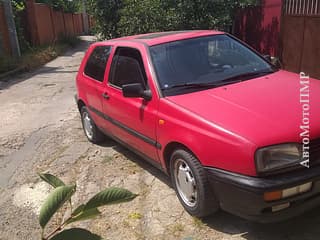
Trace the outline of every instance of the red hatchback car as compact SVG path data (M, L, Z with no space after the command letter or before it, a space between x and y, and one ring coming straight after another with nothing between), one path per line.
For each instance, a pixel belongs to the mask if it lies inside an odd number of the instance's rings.
M320 204L320 81L278 69L250 47L228 34L215 31L179 31L147 34L127 37L92 44L88 50L79 69L76 82L77 92L76 98L86 136L93 144L102 141L105 134L118 141L171 176L173 186L181 203L190 214L201 217L211 214L220 208L239 216L262 222L279 221L302 213Z

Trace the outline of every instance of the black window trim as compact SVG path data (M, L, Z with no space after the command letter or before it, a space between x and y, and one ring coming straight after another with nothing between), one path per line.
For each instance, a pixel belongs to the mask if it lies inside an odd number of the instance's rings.
M115 67L113 67L113 65L117 65L118 61L118 55L116 55L116 52L119 47L120 46L116 47L115 51L113 56L110 68L110 70L108 78L107 85L116 89L122 91L122 88L118 86L113 84L111 81L114 77L115 71ZM114 60L115 58L115 61L112 61Z
M118 55L116 55L118 49L121 48L127 48L136 50L139 52L143 65L143 69L145 73L146 81L145 87L147 91L150 87L148 83L148 78L146 73L146 69L144 65L144 63L141 52L138 48L133 47L129 46L119 46L121 45L117 46L116 47L114 50L114 55L113 55L108 78L107 85L122 92L122 88L114 84L110 81L113 80L115 72L114 69L113 65L116 65L119 59L118 60ZM113 59L116 58L116 60L114 63Z
M111 58L109 57L111 56L114 45L97 45L95 46L94 46L89 55L86 62L82 73L85 77L98 83L103 84L105 81L105 77L107 69L108 62L109 62ZM85 71L86 67L88 63L88 61L93 52L97 47L109 47L110 49L110 53L106 63L105 71L104 72L104 76L102 81L100 81L86 74Z

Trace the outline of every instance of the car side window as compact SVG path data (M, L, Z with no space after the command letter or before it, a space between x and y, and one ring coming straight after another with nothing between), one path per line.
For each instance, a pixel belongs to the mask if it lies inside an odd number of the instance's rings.
M103 82L106 67L109 56L110 56L111 48L110 46L97 46L92 52L87 61L84 71L85 74L90 77L98 81Z
M123 47L119 47L116 51L112 64L112 68L109 81L110 84L117 87L122 88L123 85L128 84L137 83L141 83L145 90L147 85L145 70L143 64L142 58L140 52L136 49Z

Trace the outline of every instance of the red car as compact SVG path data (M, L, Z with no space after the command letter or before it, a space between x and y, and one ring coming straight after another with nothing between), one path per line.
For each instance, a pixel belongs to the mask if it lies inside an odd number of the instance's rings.
M90 142L97 143L103 140L104 135L110 136L171 176L173 186L181 203L190 214L200 217L209 215L221 208L238 216L262 222L279 221L302 213L320 204L320 81L279 69L250 47L228 34L215 31L181 31L146 34L121 38L92 44L88 50L79 69L76 82L77 90L76 100L80 111L84 131Z

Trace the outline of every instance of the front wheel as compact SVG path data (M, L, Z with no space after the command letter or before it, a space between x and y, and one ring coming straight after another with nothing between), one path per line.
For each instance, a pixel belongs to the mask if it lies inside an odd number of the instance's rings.
M193 154L187 151L182 149L178 149L171 154L170 165L170 170L172 183L180 201L187 212L194 216L199 217L204 217L209 215L213 213L219 209L217 200L211 190L207 176L205 171L200 163Z
M81 109L81 115L82 125L86 136L90 142L95 143L99 143L103 141L104 139L104 135L99 129L94 122L90 115L88 110L86 106L83 106Z

